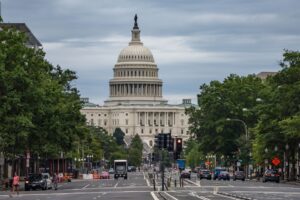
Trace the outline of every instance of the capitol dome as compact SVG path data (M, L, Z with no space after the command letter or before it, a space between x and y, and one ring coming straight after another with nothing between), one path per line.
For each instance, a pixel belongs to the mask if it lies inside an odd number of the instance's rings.
M154 63L154 59L152 54L150 50L146 47L143 46L143 44L133 44L126 47L120 52L118 59L118 62L150 62Z
M113 70L114 74L113 78L109 81L110 90L110 94L109 99L105 101L105 105L118 105L122 104L125 105L132 104L130 105L137 104L158 104L162 105L168 102L162 98L162 87L163 83L161 79L158 78L158 69L151 52L148 48L143 46L143 44L140 39L140 31L137 22L137 16L135 16L135 21L133 29L131 30L132 36L131 40L128 46L121 50L116 64Z

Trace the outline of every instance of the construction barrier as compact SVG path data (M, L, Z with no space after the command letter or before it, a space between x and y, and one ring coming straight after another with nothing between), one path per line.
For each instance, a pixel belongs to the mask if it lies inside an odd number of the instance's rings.
M93 173L93 179L100 179L100 175L97 173Z

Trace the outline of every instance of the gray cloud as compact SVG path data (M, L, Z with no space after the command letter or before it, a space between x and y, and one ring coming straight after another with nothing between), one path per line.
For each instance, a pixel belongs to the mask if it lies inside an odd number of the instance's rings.
M81 92L82 96L88 96L95 102L101 104L108 96L108 82L112 75L112 69L122 48L126 47L130 39L130 33L133 23L133 15L138 12L139 18L139 24L144 44L151 49L160 70L158 75L164 82L164 94L174 103L181 102L181 98L186 96L195 99L201 84L210 82L212 80L222 80L231 73L242 75L257 73L261 71L279 71L278 62L281 58L283 49L299 50L300 42L300 29L299 25L300 13L300 0L254 0L250 1L230 0L220 0L216 1L206 0L173 0L155 1L137 0L132 1L126 0L87 0L2 0L2 14L5 22L25 22L36 36L43 44L47 59L54 65L58 64L76 71L79 78L74 84Z

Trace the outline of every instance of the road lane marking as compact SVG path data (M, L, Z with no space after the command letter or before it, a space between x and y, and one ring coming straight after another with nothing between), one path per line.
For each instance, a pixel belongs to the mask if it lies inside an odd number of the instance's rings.
M116 184L115 183L114 188L116 188L120 181L118 180Z
M174 200L178 200L178 199L171 195L166 192L163 193L167 195Z
M85 185L85 186L81 188L82 190L87 188L90 184L89 184Z
M227 198L235 200L239 200L239 199L232 197L219 194L215 194L213 195L219 196L225 198Z
M149 193L151 194L151 195L154 200L159 200L159 199L155 194L153 191Z

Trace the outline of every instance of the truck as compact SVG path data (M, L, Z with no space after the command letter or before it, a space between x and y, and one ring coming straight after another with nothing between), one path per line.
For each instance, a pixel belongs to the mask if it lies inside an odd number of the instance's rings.
M114 169L115 173L114 175L114 179L118 179L120 177L124 177L122 178L127 179L127 172L128 164L127 160L114 160Z

